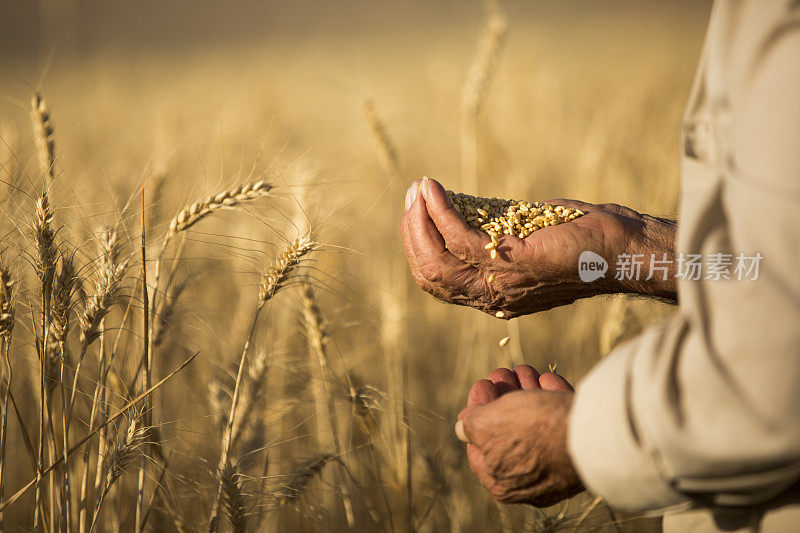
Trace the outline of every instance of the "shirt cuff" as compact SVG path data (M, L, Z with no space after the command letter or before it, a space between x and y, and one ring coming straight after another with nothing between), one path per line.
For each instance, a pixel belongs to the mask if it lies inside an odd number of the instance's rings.
M571 409L568 438L569 451L576 469L585 486L592 492L603 497L611 506L623 509L640 511L660 509L686 502L688 498L674 489L661 476L653 459L654 455L647 452L639 441L628 400L630 392L630 368L638 343L634 341L617 350L594 368L579 386Z

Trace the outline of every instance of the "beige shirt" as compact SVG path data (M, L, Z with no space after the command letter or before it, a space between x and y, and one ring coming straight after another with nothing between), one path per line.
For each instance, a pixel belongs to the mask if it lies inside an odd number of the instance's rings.
M679 312L610 354L579 385L570 422L569 448L585 485L616 507L634 510L698 509L682 516L684 530L800 531L800 367L800 2L796 0L718 0L714 5L703 54L683 126L682 188L677 253L703 255L702 279L679 279ZM758 279L736 279L737 255L760 256ZM714 273L715 254L730 255L729 280Z

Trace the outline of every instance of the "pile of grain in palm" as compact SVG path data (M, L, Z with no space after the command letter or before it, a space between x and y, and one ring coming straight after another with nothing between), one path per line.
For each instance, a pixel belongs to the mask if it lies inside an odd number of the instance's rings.
M558 205L536 202L527 202L494 198L477 197L448 190L446 192L454 207L464 218L470 226L484 231L490 236L491 241L487 246L493 259L496 257L497 237L501 235L513 235L520 238L525 238L536 230L570 221L583 215L583 211Z

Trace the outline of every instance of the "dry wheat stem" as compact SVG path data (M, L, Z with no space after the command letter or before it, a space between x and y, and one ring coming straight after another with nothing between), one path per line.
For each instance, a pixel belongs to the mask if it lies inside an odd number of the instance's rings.
M123 332L122 327L118 331L108 359L106 359L104 346L105 326L101 323L100 345L99 350L98 378L96 382L92 400L88 429L90 431L95 428L96 418L99 418L101 424L107 411L106 392L107 378ZM91 440L84 449L84 470L82 480L79 507L79 533L85 533L88 525L88 480L90 463L91 445ZM94 494L100 494L103 479L103 473L105 458L105 443L107 439L107 427L103 425L99 434L97 456L95 464L95 471ZM124 325L132 308L133 299L130 298L120 322Z
M41 485L44 465L44 443L46 412L46 375L47 371L46 358L46 346L52 289L57 249L55 243L55 232L53 228L53 215L46 193L37 200L35 209L34 234L38 251L38 257L36 268L40 282L41 304L41 335L39 347L40 371L40 401L37 475L35 491L34 530L38 530L43 519L43 505Z
M148 389L129 401L115 414L107 419L105 422L89 432L77 442L71 446L68 452L70 456L84 445L85 443L98 434L101 429L113 423L133 408L141 403L159 389L192 362L200 352L196 352L175 369ZM7 507L15 502L30 489L35 486L39 477L37 473L37 477L31 480L6 500L0 503L0 512L4 511ZM59 457L56 461L40 471L42 476L46 475L62 464L63 457Z
M340 444L335 410L334 397L328 390L328 356L325 344L326 336L324 324L321 313L315 299L314 291L309 284L303 284L301 291L307 338L310 353L315 355L320 371L320 381L322 396L316 415L318 420L323 419L328 419L335 456L342 457L342 452ZM339 460L340 467L342 500L348 526L352 529L355 525L351 496L346 481L343 462Z
M261 311L269 300L284 286L298 266L302 258L316 248L317 244L306 235L297 237L273 264L265 270L261 277L258 300L239 362L228 418L222 441L222 450L217 469L218 474L222 470L229 460L240 393L244 366L249 348ZM210 533L218 530L219 520L219 511L223 487L219 483L213 505L208 527Z
M114 446L106 461L108 465L104 485L95 504L89 531L94 531L96 526L100 511L109 492L113 486L133 463L137 457L141 455L145 446L149 428L142 426L140 422L142 414L134 414L129 423L125 438Z
M155 337L154 332L156 318L162 313L158 304L160 269L162 257L171 239L176 235L185 231L205 217L224 208L234 207L246 202L260 198L268 194L274 188L265 179L254 182L239 185L196 201L191 205L180 211L171 221L154 264L153 297L150 303L148 341L147 353L153 354ZM179 251L173 264L169 282L172 278L185 241L182 241ZM143 291L147 292L146 285Z
M150 388L152 379L152 356L150 336L152 332L152 325L149 319L149 308L147 280L146 231L146 215L145 188L141 190L141 241L140 245L141 263L142 306L143 318L142 322L143 338L142 346L143 350L142 358L145 362L144 374L145 380L144 388ZM143 520L144 508L144 498L147 464L147 458L143 456L140 463L137 490L135 522L135 533L141 533L144 524ZM149 397L145 402L145 425L152 428L152 416L153 403Z
M5 366L4 371L4 384L2 410L0 421L0 500L2 500L4 489L5 462L7 443L7 424L10 393L12 382L12 369L10 355L10 347L14 324L13 289L13 281L9 269L0 262L0 349L2 353ZM0 512L0 531L4 528L4 516Z

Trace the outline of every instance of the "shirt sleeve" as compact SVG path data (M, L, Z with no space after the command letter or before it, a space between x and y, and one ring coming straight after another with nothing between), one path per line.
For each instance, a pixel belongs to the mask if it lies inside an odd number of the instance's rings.
M733 33L726 79L726 102L714 102L717 141L722 144L722 161L685 163L678 250L708 256L719 252L732 256L731 278L679 281L680 308L675 316L645 331L641 336L607 356L579 385L571 414L569 433L570 454L585 485L615 506L633 510L654 510L684 503L726 506L753 505L770 499L800 481L800 229L800 20L796 8L783 10L766 25L748 26L746 1L735 26L744 36ZM761 254L759 278L738 280L732 272L739 254L751 255Z

